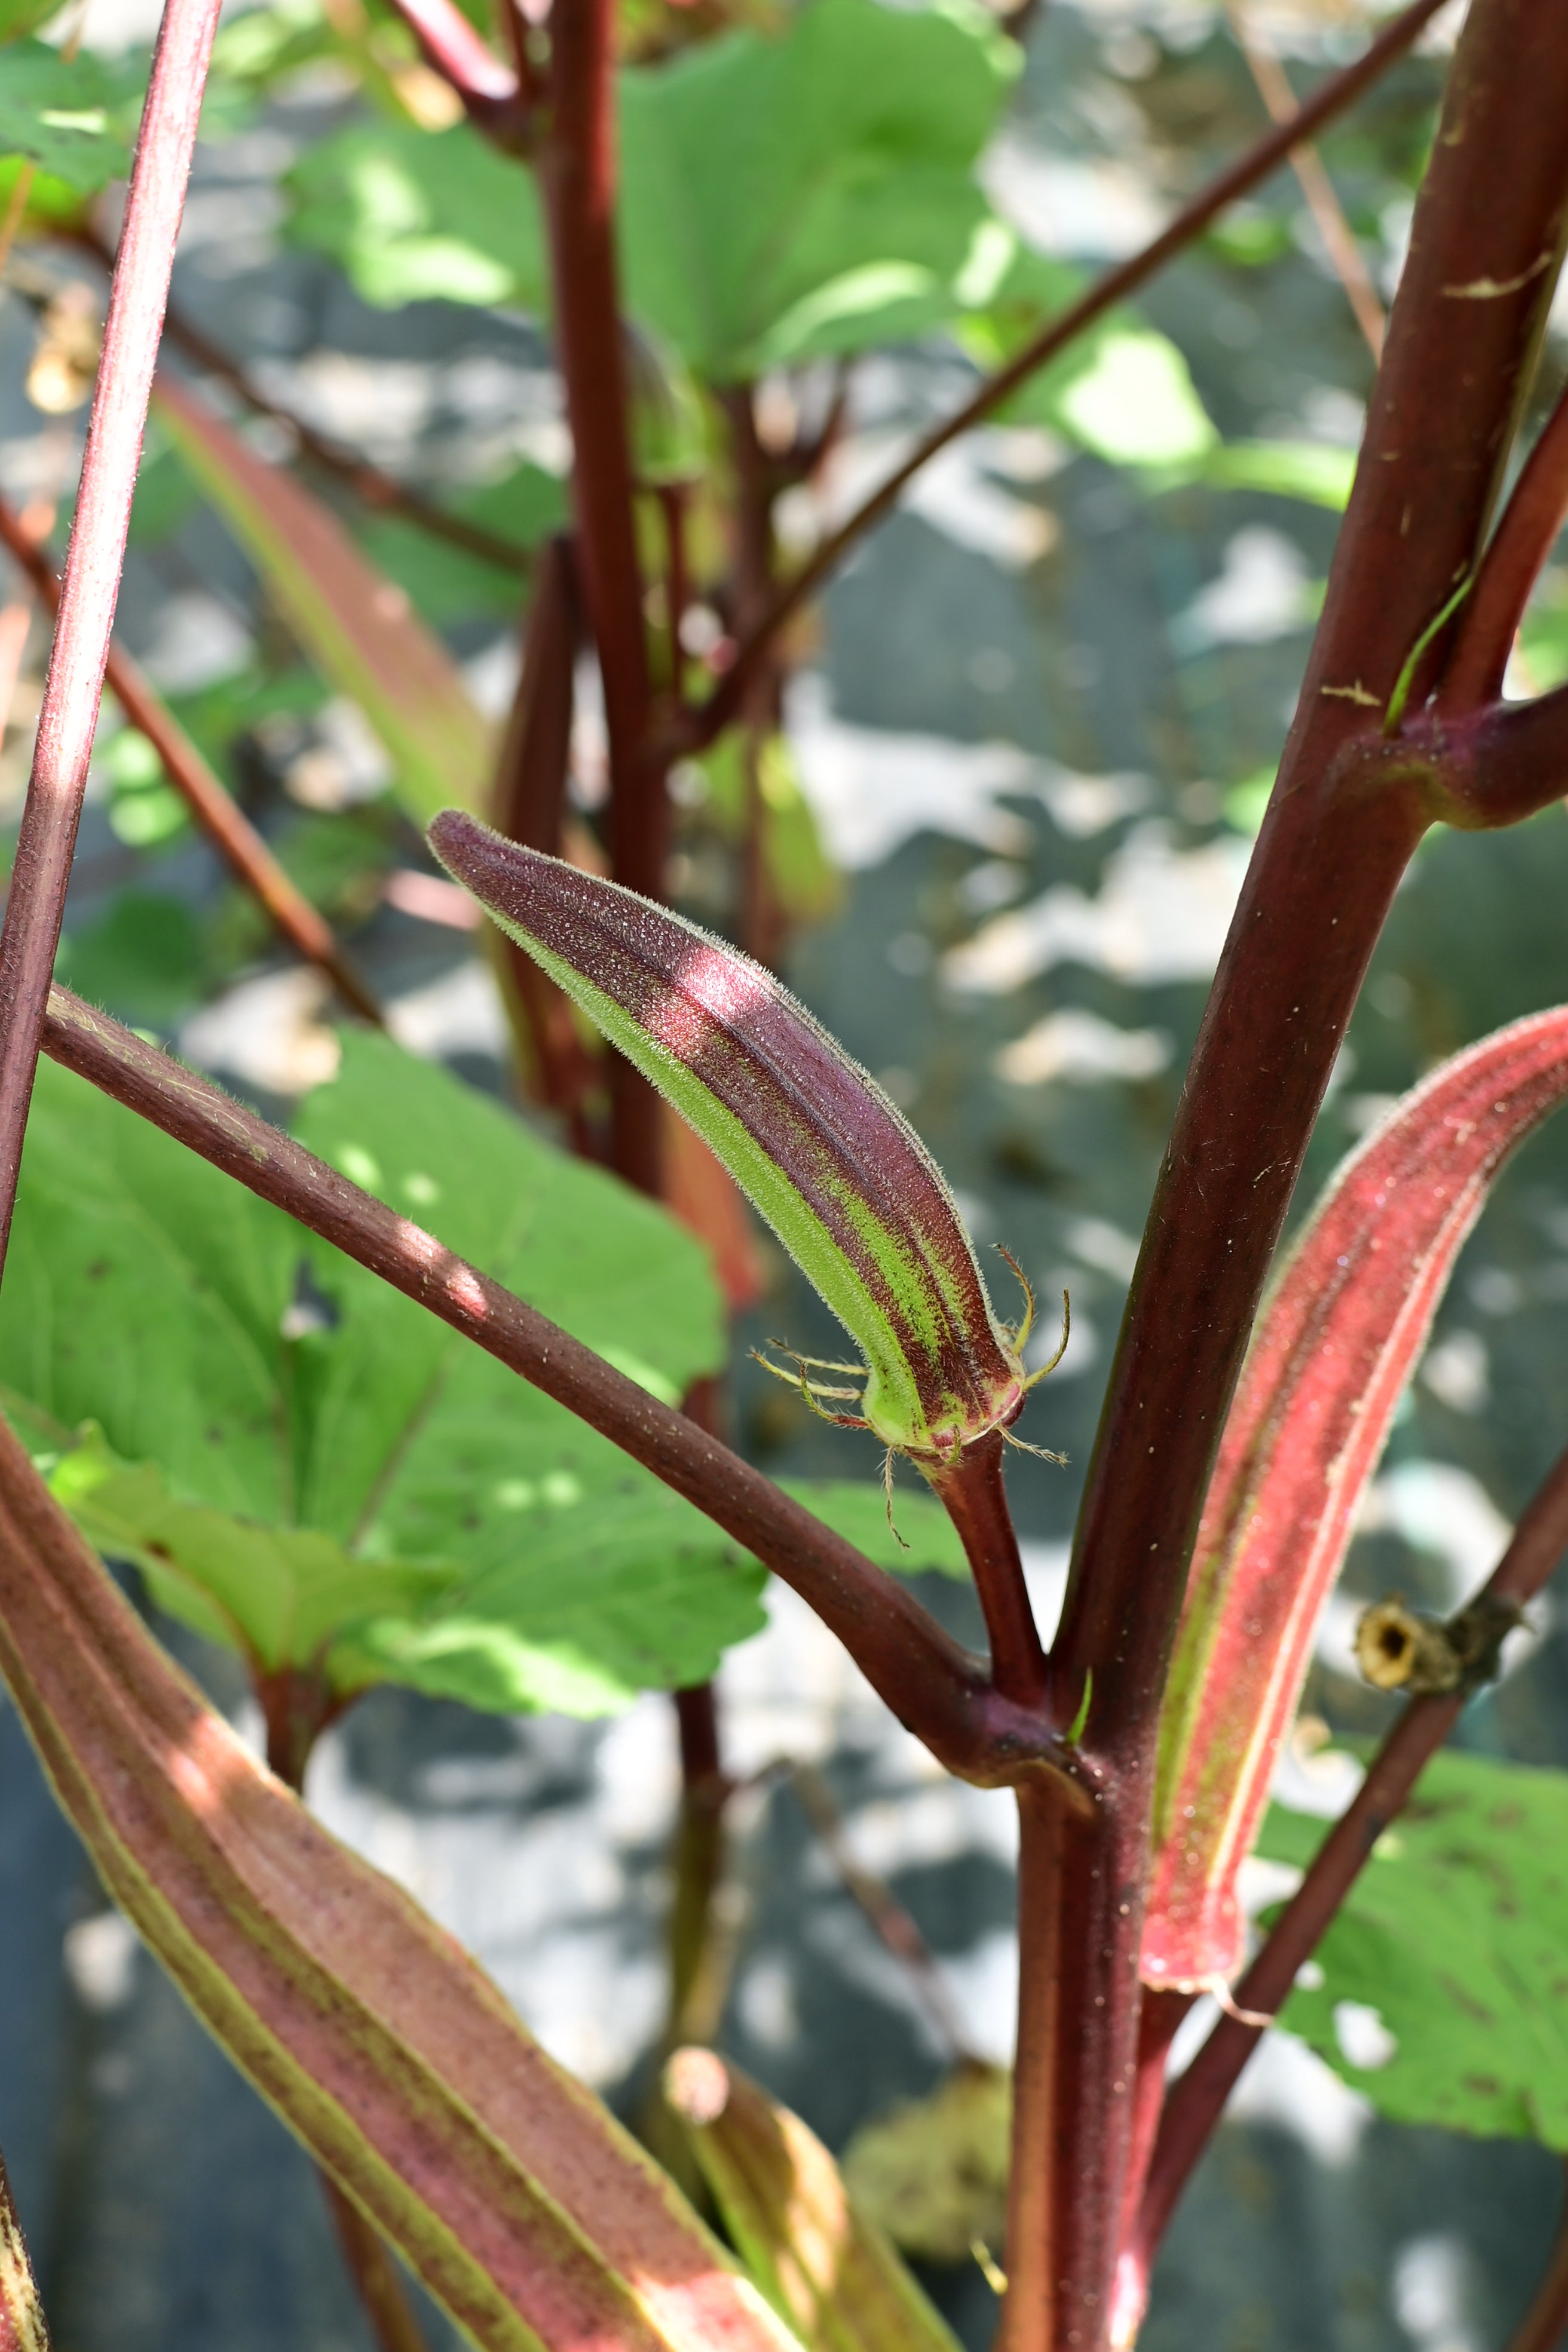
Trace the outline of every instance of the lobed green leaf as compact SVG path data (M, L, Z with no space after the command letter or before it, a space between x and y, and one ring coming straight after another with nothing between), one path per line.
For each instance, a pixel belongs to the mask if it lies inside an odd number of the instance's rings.
M1443 1753L1427 1765L1410 1803L1380 1839L1279 2020L1307 2041L1339 2075L1391 2118L1489 2137L1529 2137L1568 2152L1568 1774L1511 1766L1470 1754ZM1306 1867L1321 1841L1326 1824L1273 1806L1265 1819L1258 1852L1272 1860Z

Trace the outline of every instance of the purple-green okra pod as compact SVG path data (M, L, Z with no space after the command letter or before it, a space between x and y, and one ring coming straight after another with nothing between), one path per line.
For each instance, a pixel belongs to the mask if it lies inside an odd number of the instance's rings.
M935 1473L982 1435L1017 1419L1029 1384L1020 1352L1028 1321L1016 1334L998 1321L951 1192L918 1136L892 1102L768 971L697 926L622 887L507 840L464 813L449 809L435 818L428 837L439 860L687 1119L731 1173L859 1347L864 1358L858 1415L847 1416Z

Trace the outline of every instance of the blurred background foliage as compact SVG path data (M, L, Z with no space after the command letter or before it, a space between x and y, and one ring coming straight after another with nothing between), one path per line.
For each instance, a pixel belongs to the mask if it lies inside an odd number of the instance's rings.
M1041 1612L1051 1609L1145 1203L1213 968L1291 709L1373 374L1365 321L1394 285L1453 27L1446 17L1321 146L1364 285L1348 284L1299 184L1282 172L930 472L788 637L761 740L731 737L676 772L675 898L696 919L763 950L905 1108L952 1177L973 1232L1073 1298L1074 1340L1027 1427L1070 1465L1015 1461L1011 1480ZM459 720L414 743L407 670L357 667L267 537L268 517L163 409L150 428L120 615L121 639L381 997L396 1044L516 1104L514 1056L490 965L421 844L432 763L504 720L539 552L566 521L569 461L531 180L479 139L380 0L286 0L231 10L221 32L176 280L170 366L257 461L293 468L439 656ZM1266 126L1256 70L1307 84L1358 50L1372 19L1347 0L1030 0L1015 15L852 0L626 0L621 20L622 241L649 578L678 514L691 595L675 653L664 586L649 590L650 640L694 688L720 670L742 610L751 449L777 575L997 359ZM7 1719L0 1842L9 1927L0 1953L0 2118L62 2347L328 2347L362 2342L306 2173L101 1910ZM647 1697L609 1728L572 1722L695 1669L628 1644L610 1696L514 1673L484 1721L435 1697L383 1690L324 1743L313 1792L332 1824L406 1875L485 1958L552 2046L629 2104L658 2026L663 1852L672 1791L668 1711ZM1558 2167L1542 2149L1380 2122L1300 2043L1280 2036L1250 2076L1171 2243L1146 2339L1152 2347L1490 2347L1521 2306L1554 2219ZM1353 1675L1349 1637L1360 1599L1391 1591L1447 1609L1483 1574L1568 1427L1568 1129L1550 1126L1510 1170L1461 1263L1318 1645L1287 1801L1332 1809L1315 1740L1374 1735L1391 1709ZM148 743L106 705L60 975L281 1117L320 1122L368 1050L335 1037L327 984L289 957L193 824ZM63 551L116 206L153 25L136 0L90 0L54 16L1 12L0 491ZM919 1921L973 2053L1006 2056L1010 1832L994 1800L939 1788L784 1606L771 1626L723 1668L727 1738L742 1771L787 1755L820 1765L856 1852ZM784 1789L739 1809L726 2043L840 2148L860 2125L936 2084L952 2056L847 1896L808 1807ZM1395 906L1313 1146L1302 1206L1343 1151L1433 1061L1518 1013L1568 997L1568 827L1558 808L1508 834L1429 838ZM827 1429L749 1361L765 1338L834 1355L835 1328L761 1235L721 1405L735 1442L776 1476L863 1482L843 1507L871 1540L869 1443ZM1548 1606L1510 1674L1466 1713L1460 1743L1494 1759L1568 1767L1568 1651ZM13 572L0 611L0 818L14 841L48 636ZM1568 678L1568 564L1545 574L1516 656L1521 688ZM602 822L604 750L594 677L580 663L570 820L583 855ZM310 438L381 467L467 530L455 540L361 498ZM78 1484L117 1502L122 1558L152 1524L103 1438ZM994 2305L975 2268L931 2274L966 2337L985 2341ZM237 1706L240 1680L177 1606L170 1638ZM1561 303L1532 401L1539 416L1561 385L1568 317ZM756 1622L749 1582L730 1586L709 1657ZM921 1588L960 1631L975 1630L962 1582ZM676 1385L707 1359L664 1331Z

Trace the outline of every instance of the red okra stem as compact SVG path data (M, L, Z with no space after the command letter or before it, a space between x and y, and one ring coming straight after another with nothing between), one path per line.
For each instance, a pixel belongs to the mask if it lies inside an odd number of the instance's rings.
M614 0L557 0L552 15L552 114L542 154L542 181L549 234L556 333L574 455L572 480L583 588L603 681L611 775L610 845L616 879L654 900L663 900L668 825L664 765L650 759L651 688L637 535L627 382L618 298L615 233ZM650 1087L620 1056L611 1056L612 1159L619 1173L656 1197L661 1191L660 1109Z
M1066 1698L1093 1682L1082 1748L1107 1768L1108 1851L1138 1857L1129 1919L1132 1969L1114 1969L1091 1997L1111 2005L1103 2065L1083 2084L1077 2111L1043 2107L1027 2136L1074 2144L1075 2181L1061 2198L1052 2267L1071 2284L1058 2321L1057 2348L1103 2342L1113 2284L1114 2245L1128 2164L1140 2004L1135 1973L1156 1719L1204 1492L1259 1297L1323 1090L1394 887L1436 804L1425 765L1392 771L1367 759L1414 650L1476 557L1550 295L1568 179L1558 128L1568 102L1568 26L1550 0L1477 0L1461 37L1371 410L1363 450L1297 718L1211 997L1152 1207L1086 1489L1070 1583L1052 1667ZM1053 1993L1055 2033L1068 2046L1089 2027L1079 2000ZM1435 639L1406 685L1417 709L1444 649ZM1046 2079L1068 2084L1066 2056Z
M155 359L219 0L166 0L142 115L89 427L57 625L0 944L0 1264L7 1244L46 1000L58 943L92 745Z
M959 1532L977 1590L989 1636L993 1682L1000 1694L1026 1709L1042 1706L1047 1690L1047 1664L1025 1580L1003 1475L1005 1439L998 1429L967 1446L929 1481Z

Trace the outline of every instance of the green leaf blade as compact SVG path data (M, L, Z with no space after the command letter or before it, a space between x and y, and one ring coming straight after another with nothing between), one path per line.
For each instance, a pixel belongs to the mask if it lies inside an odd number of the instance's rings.
M1568 2152L1568 1774L1511 1766L1465 1753L1434 1758L1405 1811L1381 1840L1317 1951L1315 1979L1293 1990L1279 2021L1308 2042L1336 2073L1392 2119L1489 2137L1527 2137ZM1267 1816L1258 1850L1268 1858L1305 1865L1326 1826L1274 1807Z

